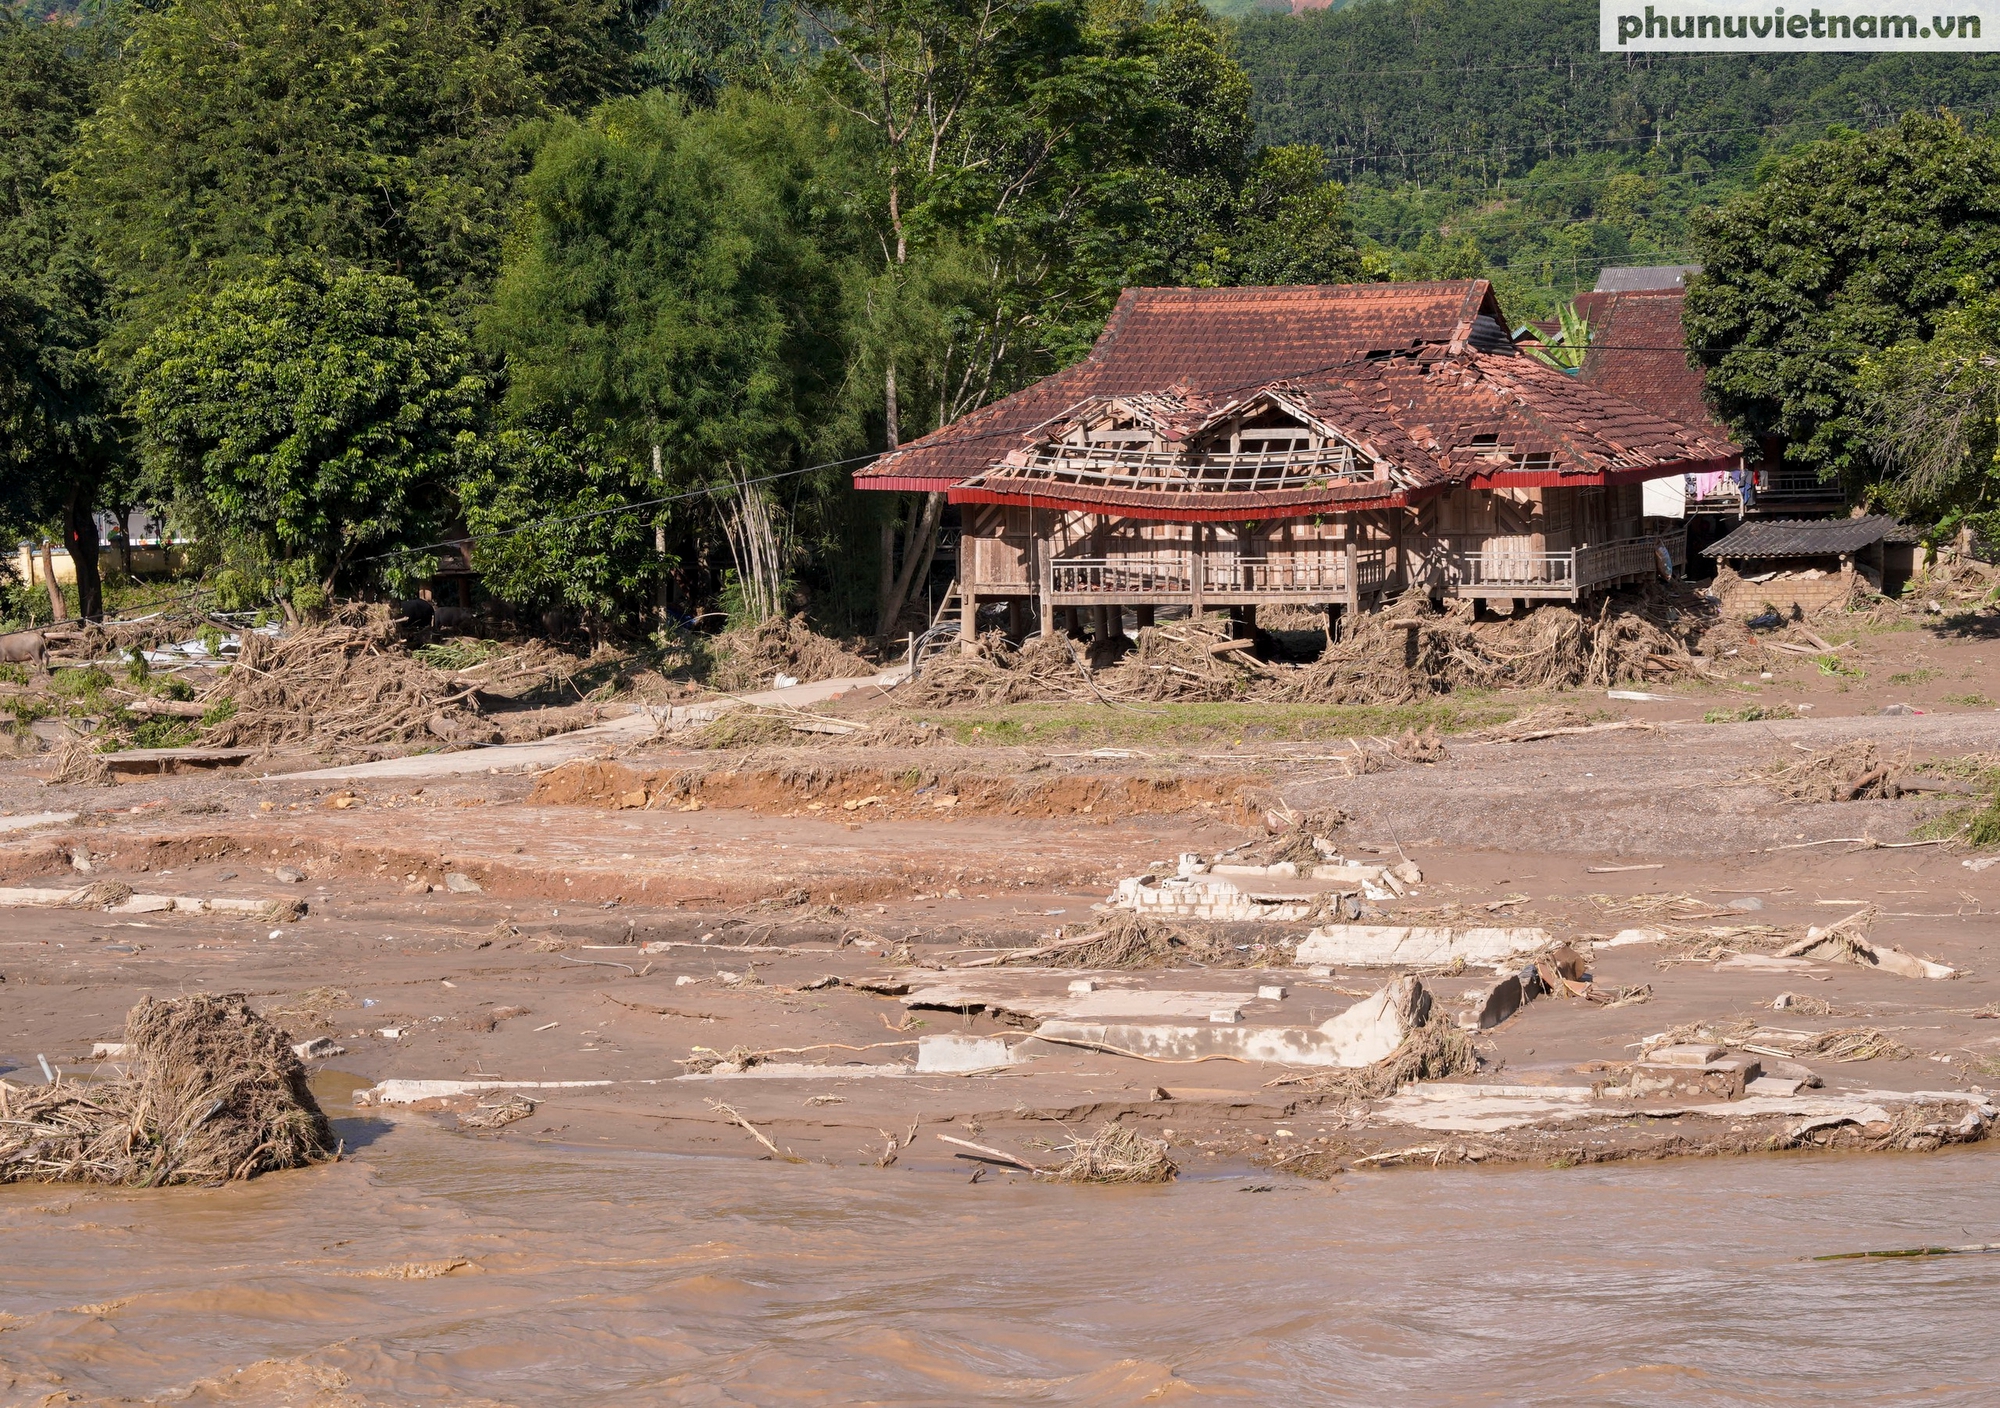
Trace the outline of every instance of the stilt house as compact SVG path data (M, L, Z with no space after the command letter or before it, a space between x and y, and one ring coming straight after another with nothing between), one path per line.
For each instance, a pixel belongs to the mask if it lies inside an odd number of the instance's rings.
M1126 291L1087 359L883 457L855 476L859 488L947 493L963 517L958 576L966 635L982 602L1006 601L1017 629L1035 611L1044 631L1078 624L1073 608L1101 608L1100 629L1131 608L1143 626L1160 606L1248 608L1284 602L1351 614L1411 587L1442 597L1574 600L1680 566L1681 536L1645 531L1640 486L1649 479L1736 467L1738 447L1595 389L1516 350L1486 280L1435 283Z

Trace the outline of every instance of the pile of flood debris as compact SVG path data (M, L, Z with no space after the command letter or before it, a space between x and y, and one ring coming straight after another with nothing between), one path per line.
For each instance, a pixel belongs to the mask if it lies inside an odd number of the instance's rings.
M1470 600L1436 604L1420 594L1406 594L1379 611L1353 617L1344 635L1308 664L1261 658L1258 641L1215 616L1143 626L1136 636L1083 644L1066 636L1034 637L1017 646L998 633L983 635L972 651L943 653L929 660L900 694L904 702L919 707L1063 700L1396 703L1465 688L1541 689L1675 678L1701 670L1696 648L1715 616L1701 597L1685 589L1654 586L1578 606L1549 602L1504 619L1479 619Z
M77 1081L45 1067L46 1084L22 1085L0 1080L0 1182L84 1182L153 1187L175 1184L215 1184L330 1160L338 1153L329 1123L307 1087L304 1064L284 1034L251 1010L241 995L197 994L163 1001L147 998L130 1012L119 1056L123 1069L99 1078Z

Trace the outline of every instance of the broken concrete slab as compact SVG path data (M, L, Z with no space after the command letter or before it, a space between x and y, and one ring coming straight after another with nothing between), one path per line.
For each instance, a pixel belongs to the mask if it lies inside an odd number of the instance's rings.
M1599 949L1634 945L1666 943L1669 937L1661 930L1648 928L1629 928L1620 931L1609 939L1598 942L1592 946Z
M1447 1132L1480 1133L1497 1132L1547 1120L1571 1120L1603 1113L1596 1105L1594 1091L1589 1087L1537 1086L1433 1083L1407 1086L1373 1111L1373 1116L1388 1122Z
M360 1107L405 1104L411 1104L428 1099L437 1099L502 1090L603 1088L617 1084L611 1080L541 1081L513 1081L501 1079L419 1079L391 1078L355 1093L353 1103Z
M107 907L107 912L124 914L149 913L216 914L247 916L282 922L301 917L307 910L307 901L289 897L269 899L239 898L211 898L134 894ZM0 907L62 907L89 899L89 889L60 889L33 887L0 887Z
M902 996L903 1005L911 1009L986 1010L1036 1020L1060 1019L1087 1020L1115 1017L1205 1019L1218 1008L1248 997L1245 993L1214 990L1206 991L1105 987L1092 983L1087 990L1077 991L1072 984L1060 992L1022 990L1029 984L983 973L973 977L951 979L927 986L913 988ZM1040 974L1031 976L1046 984L1050 975Z
M1113 907L1161 917L1197 918L1216 922L1301 922L1318 916L1340 895L1305 882L1264 879L1257 882L1254 892L1225 877L1210 873L1184 877L1147 875L1122 879L1107 902Z
M1531 996L1517 973L1475 990L1466 997L1458 1020L1461 1027L1471 1031L1482 1031L1500 1025L1517 1012Z
M967 1073L997 1069L1011 1064L1012 1060L1008 1045L1002 1038L986 1036L936 1035L919 1038L916 1070L921 1073Z
M1143 1058L1178 1061L1223 1058L1262 1063L1353 1068L1366 1067L1394 1053L1411 1027L1422 1023L1428 1015L1432 999L1418 978L1401 978L1316 1027L1210 1023L1202 1026L1158 1024L1100 1024L1071 1020L1045 1021L1034 1034L1043 1040Z
M345 1049L330 1038L320 1037L294 1044L292 1049L297 1056L303 1060L322 1060L345 1054Z
M1447 966L1458 960L1483 966L1498 966L1512 958L1548 947L1552 937L1542 928L1476 928L1459 930L1437 927L1373 926L1344 924L1315 928L1301 942L1296 953L1297 963L1342 966Z
M0 832L11 832L32 829L42 826L64 824L77 820L79 813L73 811L65 812L45 811L37 813L0 817Z

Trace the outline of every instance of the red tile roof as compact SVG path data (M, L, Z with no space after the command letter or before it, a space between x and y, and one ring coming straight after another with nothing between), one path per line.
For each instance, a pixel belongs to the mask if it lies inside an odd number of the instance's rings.
M1682 317L1685 293L1679 288L1628 292L1590 292L1578 296L1575 307L1591 326L1592 338L1578 380L1719 439L1730 440L1730 432L1717 421L1703 398L1704 374L1688 363Z
M1507 338L1491 288L1484 279L1431 283L1328 285L1244 288L1147 288L1126 290L1087 359L884 456L854 476L859 488L940 489L987 468L1025 432L1093 395L1159 393L1186 382L1222 399L1243 390L1361 360L1371 353L1464 343L1499 345Z
M1455 487L1537 486L1626 482L1731 466L1739 451L1723 437L1691 428L1603 392L1523 354L1431 345L1417 353L1353 362L1330 371L1273 382L1263 390L1289 402L1357 447L1363 457L1382 465L1387 477L1245 493L1201 489L1198 475L1180 489L1148 489L1060 482L1032 464L1000 461L1049 437L1041 431L985 440L975 446L986 471L952 491L953 502L1049 503L1168 521L1293 517L1329 510L1411 503ZM1185 386L1175 389L1176 405L1213 407L1212 418L1250 398L1239 394L1212 402Z

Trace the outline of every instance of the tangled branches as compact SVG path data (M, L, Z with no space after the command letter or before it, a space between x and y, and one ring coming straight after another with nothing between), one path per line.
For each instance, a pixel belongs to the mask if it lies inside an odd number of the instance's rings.
M284 1034L251 1011L240 995L195 995L163 1001L146 998L128 1016L125 1043L135 1062L130 1076L84 1084L66 1080L26 1088L0 1082L0 1181L76 1181L145 1186L218 1183L331 1159L336 1151L330 1126L307 1088L305 1071Z

